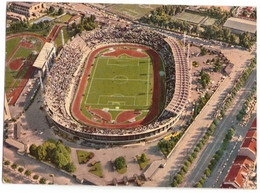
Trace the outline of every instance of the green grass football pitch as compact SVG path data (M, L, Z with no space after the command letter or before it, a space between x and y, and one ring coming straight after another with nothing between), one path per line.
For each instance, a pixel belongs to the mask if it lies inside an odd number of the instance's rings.
M84 111L85 106L89 106L93 109L94 108L103 109L103 108L123 110L146 110L150 107L152 98L153 88L153 67L151 58L148 56L145 58L136 58L125 55L122 55L117 58L115 57L110 57L102 56L98 55L95 59L92 67L91 72L83 98L81 105L81 109Z

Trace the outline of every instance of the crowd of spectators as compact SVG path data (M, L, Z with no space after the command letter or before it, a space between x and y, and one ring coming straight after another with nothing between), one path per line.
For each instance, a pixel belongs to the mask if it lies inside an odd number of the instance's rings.
M48 111L52 118L61 125L67 128L81 132L90 133L120 135L138 133L144 132L148 130L155 130L163 125L167 125L167 128L173 124L173 118L177 114L172 111L164 110L161 116L155 121L147 125L143 125L133 128L112 129L100 128L94 128L96 127L82 125L75 121L65 107L65 100L69 92L72 79L76 80L73 82L79 82L81 71L82 73L83 67L76 76L75 73L79 67L79 64L82 59L82 49L87 50L88 52L106 44L123 43L139 44L147 46L156 51L160 56L164 63L166 78L166 87L167 92L166 97L166 106L169 105L174 97L175 87L175 64L176 60L171 47L166 40L167 38L161 34L144 27L113 27L111 26L104 29L97 29L90 32L85 31L75 38L64 47L58 61L53 66L47 78L45 93L45 102L50 111Z

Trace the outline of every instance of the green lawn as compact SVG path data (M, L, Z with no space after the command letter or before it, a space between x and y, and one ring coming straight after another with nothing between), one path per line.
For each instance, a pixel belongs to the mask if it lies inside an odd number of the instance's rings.
M22 37L17 37L19 38L13 38L9 40L6 41L6 60L8 59L19 43L21 41Z
M103 178L103 172L102 167L100 162L98 162L93 166L92 167L89 171L91 173L101 178Z
M189 22L193 23L198 24L206 17L195 13L185 12L185 11L177 15L172 17L172 19L176 20L180 20Z
M33 49L26 48L22 47L18 47L20 48L17 50L12 58L12 60L16 59L17 58L23 57L26 58L32 53Z
M65 22L69 20L72 16L68 14L65 15L58 19L60 20L60 21L65 23Z
M152 10L159 6L160 5L138 4L109 4L108 7L108 9L113 11L121 13L130 17L134 19L137 19L147 14Z
M81 109L85 109L85 106L89 106L92 108L96 108L101 109L105 108L114 109L118 111L123 110L148 110L151 104L152 100L153 74L153 67L151 59L149 56L144 58L134 58L126 55L122 55L117 58L113 57L102 56L98 55L95 60L92 68L91 73L83 98L81 105ZM113 112L113 118L115 118L118 112Z
M218 19L212 18L209 17L207 20L202 23L202 25L204 25L209 26L214 24L217 20Z
M127 172L127 167L123 167L122 169L116 171L120 174L123 174Z
M150 159L148 159L144 162L141 162L140 158L141 160L141 156L136 156L137 160L141 170L144 170L149 163L150 163Z
M79 164L81 164L85 163L91 159L91 154L94 154L91 152L89 152L81 150L76 150L77 155Z

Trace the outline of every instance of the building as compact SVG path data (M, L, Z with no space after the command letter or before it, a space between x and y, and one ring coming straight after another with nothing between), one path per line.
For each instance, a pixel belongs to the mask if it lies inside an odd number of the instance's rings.
M224 188L242 188L248 171L247 171L246 167L245 169L242 165L232 165L232 166L226 178L221 187Z
M40 12L44 11L46 8L46 7L45 3L37 2L12 2L10 6L10 10L11 8L12 12L14 12L25 16L29 18L28 19L36 18L40 16Z
M228 29L232 30L230 31L237 34L241 34L245 32L249 32L249 33L252 37L256 32L256 22L254 21L249 20L240 18L230 17L232 18L226 19L228 20L224 23L223 28Z
M252 161L255 161L256 159L256 152L257 144L255 139L253 138L246 138L243 143L238 154L238 155L245 156L249 157Z
M16 21L26 21L27 19L25 15L24 17L24 15L12 12L7 12L7 19L8 19Z
M11 116L8 104L6 95L5 93L4 102L4 122L6 120L10 120L11 118Z
M255 173L256 161L256 118L255 118L250 128L245 137L245 139L241 146L240 150L227 175L224 181L221 186L221 188L250 188L254 187L254 184L252 181L254 177L252 179L252 174ZM250 182L253 186L250 187Z
M47 42L46 42L43 47L36 59L33 65L33 67L34 67L38 70L38 74L40 78L44 78L47 72L52 66L54 63L56 55L56 50L54 44Z

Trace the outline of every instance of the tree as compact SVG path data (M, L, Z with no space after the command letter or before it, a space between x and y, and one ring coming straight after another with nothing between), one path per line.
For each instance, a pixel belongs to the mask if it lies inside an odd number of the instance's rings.
M14 170L19 166L15 163L13 163L11 166L12 169Z
M43 176L39 181L40 184L45 184L46 182L46 180Z
M172 183L172 187L177 187L178 185L177 180L174 180Z
M10 161L6 160L5 162L4 160L4 165L8 165L6 166L10 165Z
M20 167L19 169L18 167L18 170L21 174L24 170L24 168Z
M203 88L207 88L206 87L209 83L210 82L210 78L209 74L205 73L203 69L202 69L200 73L201 77L201 83Z
M56 166L57 167L61 169L62 168L66 166L69 162L69 161L66 157L65 155L58 151L55 151L53 159L53 161Z
M39 176L38 175L34 175L33 178L34 180L38 180Z
M204 173L207 177L211 174L211 170L208 168L207 168Z
M72 173L76 171L76 167L73 162L68 163L65 167L65 170L70 173Z
M64 12L63 8L59 8L58 13L58 15L60 15L64 13Z
M117 170L119 170L125 167L126 166L126 162L124 157L120 156L121 157L116 158L114 162L114 164Z
M37 146L34 144L32 144L29 149L30 153L30 155L37 157L36 156Z
M178 184L181 184L183 179L183 177L179 174L176 175L176 180Z
M200 182L199 182L197 183L196 183L195 187L200 188L202 188L202 186Z
M207 51L206 48L202 47L201 48L201 52L200 53L202 56L206 55Z
M44 147L41 145L39 145L36 150L36 158L39 160L45 160L46 156L47 156L47 152L45 148L46 147Z
M53 6L50 6L49 11L48 9L49 13L53 13L55 10Z
M216 72L221 70L222 68L222 64L219 59L219 57L215 63L214 70Z
M32 170L26 170L25 173L26 176L30 176L32 172L30 171Z

